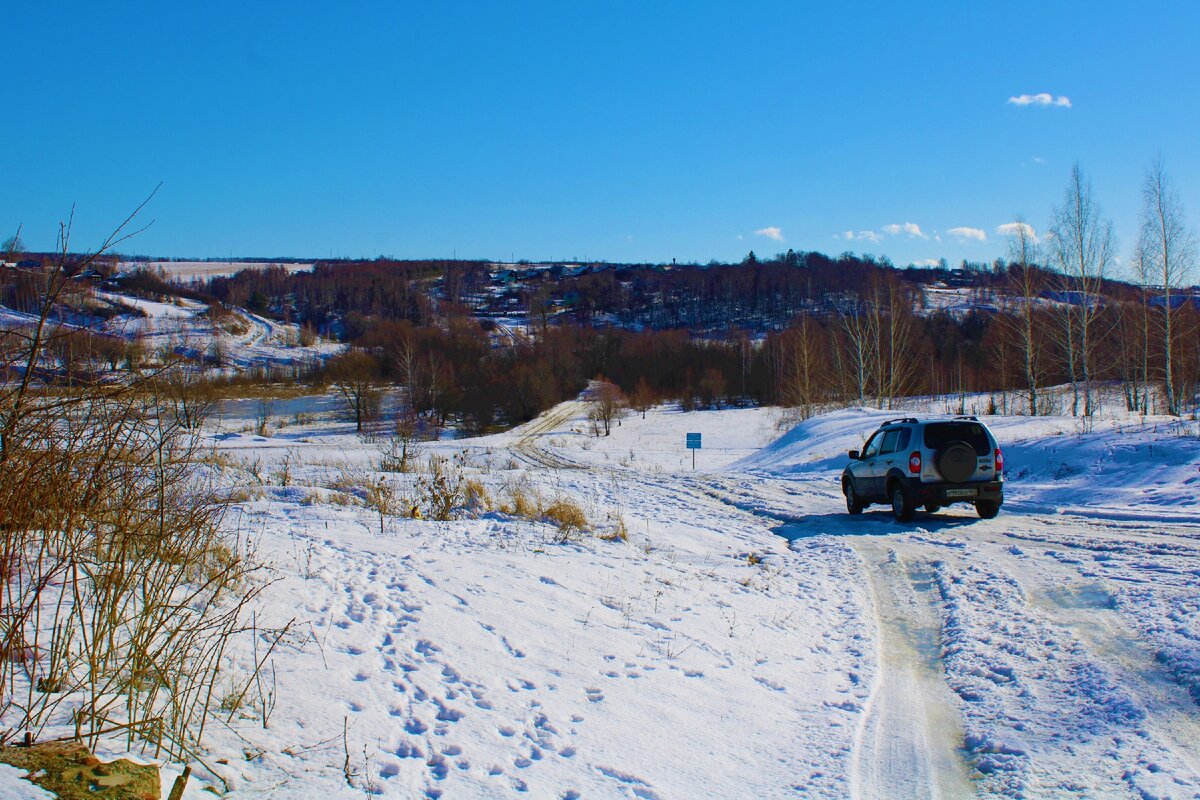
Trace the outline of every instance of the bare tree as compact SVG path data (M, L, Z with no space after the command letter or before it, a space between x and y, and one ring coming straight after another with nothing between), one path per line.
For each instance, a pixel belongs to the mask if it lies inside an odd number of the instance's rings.
M1080 387L1083 392L1083 414L1090 417L1096 409L1093 385L1095 349L1100 335L1096 324L1102 305L1102 287L1113 257L1114 241L1111 221L1102 218L1099 206L1093 196L1091 183L1085 179L1079 165L1075 163L1062 205L1054 208L1050 250L1056 266L1063 277L1063 287L1069 294L1064 297L1062 341L1066 352L1073 390L1072 414L1078 415Z
M818 326L805 314L781 336L777 381L779 398L784 405L797 410L800 419L806 419L813 414L822 395L821 382L824 376L821 338Z
M643 419L645 419L647 411L655 405L657 401L653 390L644 376L639 379L629 399L630 405L635 411L641 414Z
M876 388L881 408L886 401L888 409L892 407L894 399L909 393L918 366L911 356L913 332L913 303L910 290L894 277L875 284L871 306L872 325L876 338L876 365L877 371Z
M999 317L1019 349L1029 415L1036 416L1040 376L1040 339L1037 329L1037 302L1044 287L1043 275L1036 267L1039 256L1039 243L1032 227L1018 214L1012 225L1008 243L1009 267L1007 274L1009 290L1004 299L1006 314Z
M1152 281L1161 302L1161 331L1163 354L1163 379L1167 414L1180 414L1180 402L1174 378L1173 362L1176 310L1172 295L1184 285L1195 264L1196 256L1195 237L1185 223L1182 203L1165 170L1161 157L1152 164L1145 177L1142 192L1143 205L1139 238L1136 251L1146 283Z
M356 422L356 431L361 432L365 422L371 418L379 402L378 365L372 356L361 350L352 350L333 358L328 362L326 374L334 387L343 399L348 411Z
M852 309L839 311L839 320L842 333L842 343L843 353L848 363L848 373L852 380L850 387L850 394L856 397L859 405L865 405L868 381L878 354L874 348L871 321L860 299L855 296Z
M1135 311L1126 306L1122 314L1123 333L1122 342L1125 359L1125 373L1135 373L1136 377L1131 379L1125 374L1127 410L1139 411L1144 415L1149 412L1149 399L1151 380L1150 358L1151 354L1151 322L1152 314L1150 304L1153 278L1148 271L1150 261L1143 250L1143 242L1139 241L1131 260L1131 267L1139 285L1138 299ZM1131 334L1129 330L1136 327L1136 332Z
M625 408L625 400L619 388L614 384L607 382L601 382L594 391L589 407L588 416L597 437L602 430L604 436L610 435L612 424L620 418Z

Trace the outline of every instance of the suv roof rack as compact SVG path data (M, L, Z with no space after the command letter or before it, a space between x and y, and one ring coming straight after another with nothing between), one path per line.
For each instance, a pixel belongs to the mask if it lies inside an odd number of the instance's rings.
M965 420L978 421L978 417L975 415L959 415L954 417L954 419L960 419Z
M901 423L907 423L914 424L918 423L918 419L911 417L905 418L900 418L889 420L883 423L882 423L881 427L892 424Z

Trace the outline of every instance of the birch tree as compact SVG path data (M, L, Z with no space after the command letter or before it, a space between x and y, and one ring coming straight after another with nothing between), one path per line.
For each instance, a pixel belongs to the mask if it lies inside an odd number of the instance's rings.
M1192 232L1185 224L1182 204L1177 192L1167 176L1162 158L1152 164L1145 177L1142 192L1143 205L1139 238L1136 253L1146 283L1152 282L1161 304L1161 342L1163 350L1163 384L1167 414L1179 415L1181 402L1174 378L1174 355L1175 319L1179 310L1173 307L1173 297L1185 283L1194 266L1196 258L1195 240Z
M1092 416L1096 404L1093 385L1095 349L1100 337L1096 323L1101 309L1103 284L1112 261L1114 244L1111 221L1102 218L1100 208L1094 198L1090 181L1086 180L1079 165L1075 163L1062 204L1054 208L1050 249L1055 266L1063 277L1063 288L1072 294L1065 297L1063 341L1071 374L1073 393L1072 415L1079 414L1079 392L1082 385L1084 416Z
M1044 275L1035 267L1039 257L1039 242L1033 229L1019 214L1009 228L1008 254L1010 263L1008 273L1009 293L1005 295L1006 314L1001 318L1018 347L1023 373L1023 382L1030 416L1037 415L1039 381L1041 372L1039 340L1037 328L1037 301L1044 287Z
M863 311L861 300L855 296L852 309L839 311L839 321L843 336L842 344L848 364L848 371L853 380L851 384L851 395L857 397L858 405L864 405L867 392L867 383L872 371L877 354L873 347L872 325L869 315Z

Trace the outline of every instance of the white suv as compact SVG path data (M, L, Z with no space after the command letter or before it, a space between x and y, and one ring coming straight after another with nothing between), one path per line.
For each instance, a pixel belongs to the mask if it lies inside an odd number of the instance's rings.
M910 521L919 505L931 513L950 503L963 502L973 503L980 517L991 519L997 515L1003 500L1003 453L991 431L973 415L928 419L904 418L887 421L872 434L861 451L849 450L850 462L843 471L841 482L848 512L857 515L870 503L890 503L896 520Z

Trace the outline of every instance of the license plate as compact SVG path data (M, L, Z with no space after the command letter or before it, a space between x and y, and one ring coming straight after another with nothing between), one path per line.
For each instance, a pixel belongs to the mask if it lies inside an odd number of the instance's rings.
M977 489L948 489L944 492L946 497L973 497L977 495Z

